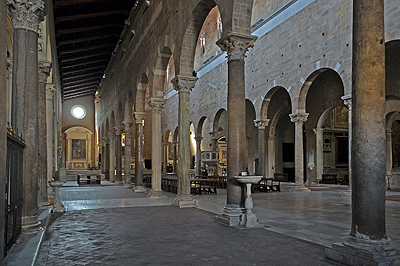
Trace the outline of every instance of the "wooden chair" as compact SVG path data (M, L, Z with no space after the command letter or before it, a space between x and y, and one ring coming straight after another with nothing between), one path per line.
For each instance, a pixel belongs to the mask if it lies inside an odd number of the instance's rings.
M335 174L322 174L322 178L321 183L326 184L337 184L337 175Z

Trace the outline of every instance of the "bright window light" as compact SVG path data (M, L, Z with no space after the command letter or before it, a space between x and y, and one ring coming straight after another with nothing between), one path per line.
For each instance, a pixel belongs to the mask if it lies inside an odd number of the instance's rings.
M77 119L83 119L86 115L86 111L84 107L80 105L76 105L72 107L71 112L72 116Z

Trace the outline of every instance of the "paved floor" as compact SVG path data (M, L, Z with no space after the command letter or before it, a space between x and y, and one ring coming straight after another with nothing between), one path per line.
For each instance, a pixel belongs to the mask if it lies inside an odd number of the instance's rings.
M343 196L343 187L322 189L318 191L304 192L257 193L253 195L255 212L264 228L246 230L224 226L214 221L215 213L221 213L226 201L226 190L220 189L217 195L208 195L194 196L199 208L181 209L170 206L175 195L168 193L165 199L149 199L143 194L135 193L127 189L107 183L103 186L76 187L73 183L69 183L60 190L61 197L68 211L56 219L55 215L46 232L36 265L197 265L338 265L325 259L323 251L325 246L330 246L333 242L342 241L347 237L350 225L350 196ZM394 243L400 248L400 201L387 201L387 230ZM388 196L398 196L400 192L388 192Z

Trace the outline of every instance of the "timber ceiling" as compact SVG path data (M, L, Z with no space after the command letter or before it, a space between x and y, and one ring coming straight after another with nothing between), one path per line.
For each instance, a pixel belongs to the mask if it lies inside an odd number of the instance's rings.
M139 4L140 0L53 0L56 41L63 101L74 98L90 95L94 95L100 83L111 57L113 52L116 48L123 30L132 8L136 9Z

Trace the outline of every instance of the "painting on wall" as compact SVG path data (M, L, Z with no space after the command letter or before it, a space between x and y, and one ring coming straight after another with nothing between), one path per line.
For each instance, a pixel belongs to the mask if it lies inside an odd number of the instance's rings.
M78 139L72 139L72 159L81 160L86 160L86 140Z
M335 125L333 125L337 128L348 128L349 124L348 120L349 116L349 113L347 108L343 106L340 106L335 109Z

